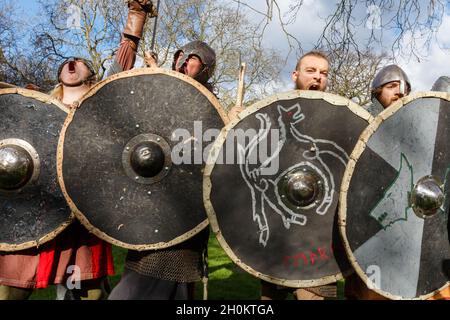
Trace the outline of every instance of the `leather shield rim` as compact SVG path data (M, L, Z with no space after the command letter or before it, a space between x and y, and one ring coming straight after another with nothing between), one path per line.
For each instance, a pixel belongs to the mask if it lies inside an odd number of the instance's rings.
M14 244L0 243L0 251L9 252L14 252L29 249L34 247L37 248L43 244L47 242L52 240L68 227L74 220L74 215L75 214L71 213L68 220L61 224L55 229L51 232L37 240L29 241L22 243L18 244ZM26 97L33 98L39 101L47 104L51 104L57 107L66 113L69 113L69 109L56 99L50 96L43 93L31 90L19 88L9 88L0 90L0 95L17 94Z
M444 99L450 102L450 93L431 92L420 92L409 95L397 101L391 106L380 113L368 126L361 135L350 157L349 163L347 165L341 185L339 200L338 221L339 232L345 248L347 256L352 266L359 277L366 285L370 285L370 280L359 265L351 249L346 233L347 203L347 197L351 179L357 162L364 151L370 138L377 130L383 122L395 114L399 110L403 108L407 104L414 100L427 97ZM411 299L389 293L376 288L370 289L383 297L393 300L425 300L435 295L450 285L450 280L446 285L435 291L426 295L422 295Z
M6 82L0 81L0 89L11 88L16 88L18 87L14 85Z
M356 115L369 123L373 120L373 116L363 108L355 103L348 99L334 94L317 91L294 90L284 93L273 95L250 106L240 113L236 118L223 128L219 136L210 151L204 174L203 183L203 197L206 210L211 227L217 238L219 243L224 250L234 263L247 272L260 279L279 285L296 288L304 288L325 285L338 281L351 274L354 270L350 270L321 278L308 280L288 280L269 276L254 269L240 260L234 253L220 231L216 213L210 199L212 183L211 182L211 174L215 166L216 159L219 155L222 146L226 140L227 133L239 123L247 116L252 114L276 101L283 100L289 100L299 98L322 99L337 107L342 107L347 108Z
M195 227L187 232L167 242L162 242L151 244L130 244L116 239L110 236L93 225L90 222L78 208L69 195L65 186L62 167L64 156L64 142L66 133L68 128L71 123L76 112L75 108L70 111L63 126L58 144L57 167L58 180L65 198L75 216L83 225L87 230L106 242L126 249L130 249L140 251L162 249L173 246L188 240L208 226L209 222L207 218L200 223ZM102 88L109 83L119 79L129 78L134 76L158 74L166 75L183 81L191 85L201 92L209 101L213 105L225 125L229 122L227 114L215 96L201 84L195 80L183 74L174 71L157 68L142 68L123 72L114 75L96 84L83 96L78 104L82 105L83 101L96 94Z

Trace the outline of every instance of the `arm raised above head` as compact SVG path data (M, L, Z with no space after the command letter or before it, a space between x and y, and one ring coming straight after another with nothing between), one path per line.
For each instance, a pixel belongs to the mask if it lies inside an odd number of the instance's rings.
M134 66L136 59L136 54L140 39L142 38L144 26L148 15L152 17L156 16L156 10L151 0L134 0L132 1L128 1L128 14L127 21L123 33L123 37L112 66L111 67L108 72L108 76L127 70L131 70Z

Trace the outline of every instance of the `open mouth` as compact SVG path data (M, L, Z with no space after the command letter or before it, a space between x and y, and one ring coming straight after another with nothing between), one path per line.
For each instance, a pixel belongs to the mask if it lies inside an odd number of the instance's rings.
M320 88L319 84L312 84L309 88L309 90L314 90L318 91Z
M75 61L70 61L68 64L69 72L73 73L74 71L75 73Z

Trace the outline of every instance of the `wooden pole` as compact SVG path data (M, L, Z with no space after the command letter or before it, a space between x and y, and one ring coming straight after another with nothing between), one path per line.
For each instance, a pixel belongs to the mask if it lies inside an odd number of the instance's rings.
M243 99L245 92L245 78L246 64L247 63L243 62L240 67L239 76L238 89L237 96L236 107L238 107L242 108L243 106Z

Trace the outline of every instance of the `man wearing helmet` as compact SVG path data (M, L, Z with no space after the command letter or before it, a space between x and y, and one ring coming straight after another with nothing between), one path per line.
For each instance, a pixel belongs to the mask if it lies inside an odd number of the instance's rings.
M431 89L433 91L441 92L445 92L450 93L450 78L446 76L441 76L436 80Z
M111 293L108 299L115 300L150 300L154 299L163 300L175 299L179 300L194 299L195 282L201 280L206 275L206 267L205 258L210 229L206 228L194 237L175 246L164 249L140 252L129 250L127 256L121 280ZM212 87L208 82L214 71L216 59L215 51L202 41L192 41L175 52L172 64L173 70L184 74L196 80L212 91ZM129 8L128 22L137 21L136 23L127 23L124 32L124 36L114 62L108 73L109 75L132 68L135 61L136 51L145 21L142 12L153 13L148 9L151 1L130 1ZM156 67L156 59L147 53L145 60L148 66ZM139 15L139 19L132 16Z
M411 85L407 75L398 65L388 65L380 70L372 82L372 105L368 107L368 111L374 116L375 116L396 101L407 95L411 92Z
M204 85L208 89L212 92L212 88L208 81L214 72L216 61L216 56L214 50L205 43L200 41L192 41L175 52L172 66L172 70L182 73L193 78Z

